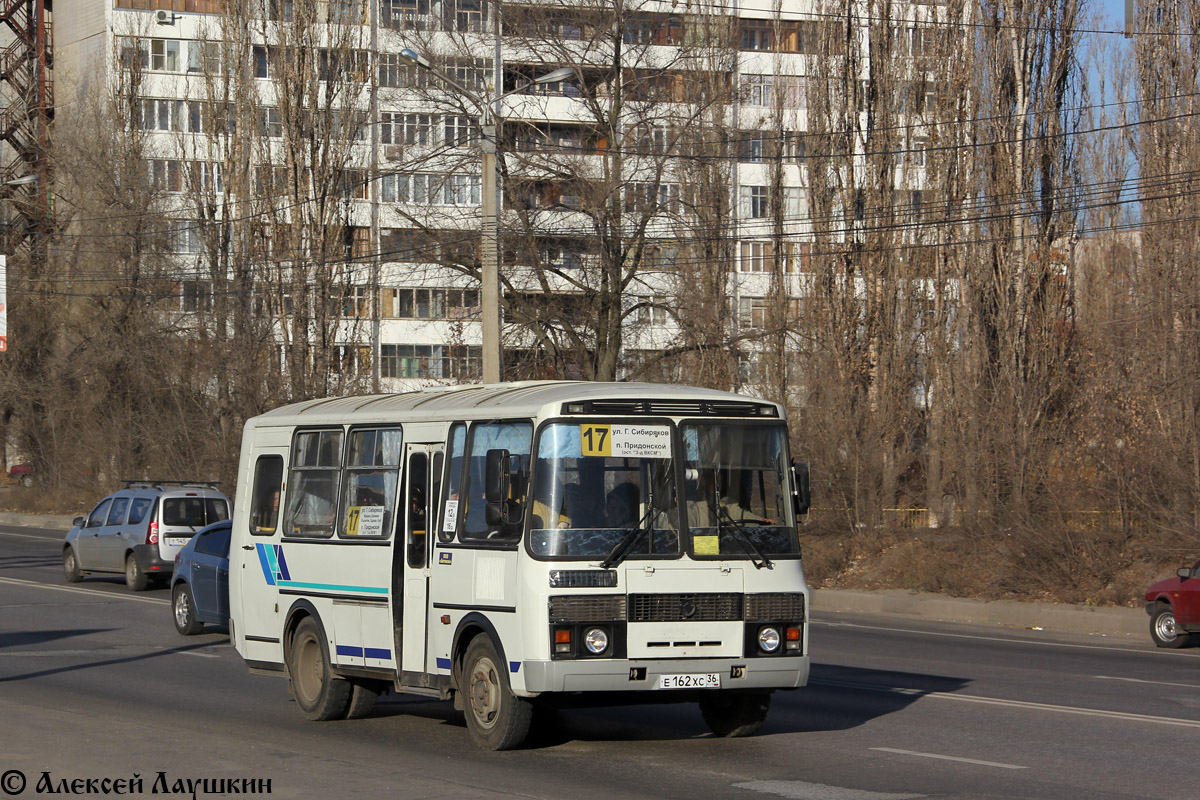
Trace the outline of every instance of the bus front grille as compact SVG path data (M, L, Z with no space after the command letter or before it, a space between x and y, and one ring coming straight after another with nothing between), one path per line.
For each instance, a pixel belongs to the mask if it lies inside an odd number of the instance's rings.
M674 593L670 594L630 594L628 600L629 622L740 621L743 617L743 595L734 593Z
M804 620L805 612L804 595L799 593L764 593L746 595L745 604L745 620L752 621L790 620L799 621Z

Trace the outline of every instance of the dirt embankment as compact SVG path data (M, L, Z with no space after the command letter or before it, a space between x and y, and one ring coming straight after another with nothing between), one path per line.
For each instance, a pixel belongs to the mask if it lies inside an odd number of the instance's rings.
M1121 531L994 531L951 528L944 529L882 530L854 533L802 529L801 542L807 579L815 588L874 589L906 589L972 598L1033 600L1102 606L1139 606L1148 584L1173 574L1178 566L1194 563L1197 557Z

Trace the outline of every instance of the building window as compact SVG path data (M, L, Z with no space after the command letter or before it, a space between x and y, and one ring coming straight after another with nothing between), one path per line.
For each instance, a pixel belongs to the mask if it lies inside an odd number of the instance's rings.
M769 303L768 298L758 297L741 297L739 301L739 322L743 327L761 329L767 327L767 318Z
M385 112L381 116L380 134L382 144L427 145L432 144L433 115L424 114Z
M183 191L181 163L177 160L157 159L149 159L147 163L151 188L156 191L175 193Z
M174 220L170 225L171 248L173 252L186 255L194 255L203 252L203 239L201 233L201 222L197 220Z
M387 378L473 378L478 375L482 348L461 346L405 344L382 344L381 349L381 376Z
M261 110L261 122L260 127L261 135L271 138L281 138L283 135L283 125L281 115L279 110L275 108L265 108Z
M255 45L252 52L254 72L254 76L259 79L278 79L278 52L277 48Z
M484 21L486 14L486 3L482 0L444 0L443 5L447 13L447 28L454 31L463 32L482 32L484 28Z
M213 292L211 283L203 281L188 280L180 283L180 312L207 312L213 309Z
M660 296L642 296L635 298L639 304L637 318L639 323L660 326L668 324L670 320L670 314L667 308L667 299Z
M760 19L747 19L741 21L741 51L768 51L774 48L773 25L772 20Z
M740 245L739 272L771 272L774 268L776 242L769 240L765 241L742 241ZM806 270L810 245L806 243L799 243L792 241L784 241L780 243L781 249L781 270L790 273L799 270Z
M398 88L402 86L402 75L404 68L398 54L380 54L378 58L378 82L381 87Z
M362 24L365 18L364 0L329 0L329 21L334 24L355 25Z
M180 44L179 40L157 39L150 39L150 57L149 70L156 71L176 72L180 71Z
M431 30L436 29L435 18L430 15L430 0L379 0L379 22L382 27L397 30Z
M739 190L741 207L741 216L745 218L765 218L768 214L768 195L766 186L740 186Z
M215 76L221 74L221 46L219 42L212 42L194 41L189 44L188 51L188 59L187 72L192 73L199 73Z
M803 78L796 76L778 76L767 74L746 74L742 81L742 95L746 104L752 106L773 107L778 106L789 109L803 109L807 107L806 87Z
M473 126L469 117L457 115L449 115L445 117L444 130L444 144L448 147L454 147L463 146L469 143L472 137Z

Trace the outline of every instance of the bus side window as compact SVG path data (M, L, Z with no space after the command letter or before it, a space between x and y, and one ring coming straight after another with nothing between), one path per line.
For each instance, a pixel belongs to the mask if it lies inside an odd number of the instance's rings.
M408 491L405 504L407 519L407 558L409 566L413 568L424 568L426 560L428 523L429 518L426 488L428 481L428 456L424 453L413 453L409 458L407 471Z
M277 530L283 473L283 457L275 455L260 456L255 463L254 479L251 492L252 502L250 516L250 534L255 535L272 535Z
M486 517L486 489L485 482L487 453L491 450L508 450L510 467L518 477L510 481L510 498L516 508L523 509L526 503L526 487L532 443L532 424L524 421L475 424L471 430L469 459L470 467L463 493L467 506L463 515L463 530L459 532L460 541L512 541L520 538L522 526L518 523L513 525L489 526Z
M456 531L460 515L460 489L462 478L466 437L466 426L462 423L454 423L448 438L449 450L447 461L446 480L444 496L439 498L441 511L439 516L438 541L445 543L453 541L456 537Z

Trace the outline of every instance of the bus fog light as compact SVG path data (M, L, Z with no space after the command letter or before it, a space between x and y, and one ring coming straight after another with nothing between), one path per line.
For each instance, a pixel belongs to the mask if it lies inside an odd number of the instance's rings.
M609 640L607 632L600 628L591 628L586 631L584 638L584 644L589 653L595 655L599 655L605 652L608 648Z
M774 653L779 649L781 642L781 638L778 630L773 627L764 627L759 630L758 639L758 643L761 650L766 653Z

